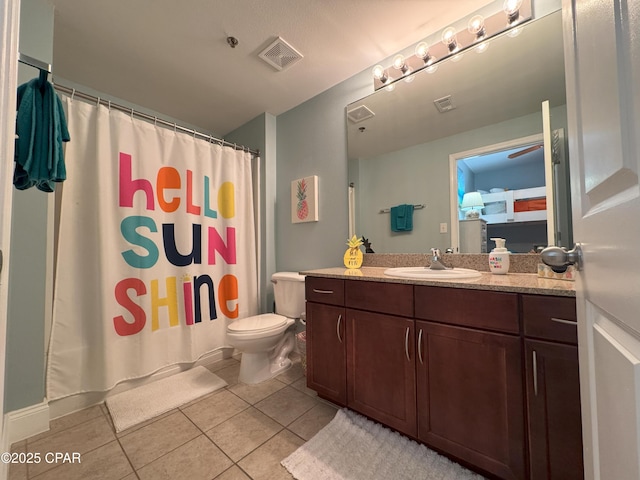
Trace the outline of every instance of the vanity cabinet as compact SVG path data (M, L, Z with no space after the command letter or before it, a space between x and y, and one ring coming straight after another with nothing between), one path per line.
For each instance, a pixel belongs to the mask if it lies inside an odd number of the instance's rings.
M432 286L307 276L307 385L322 397L350 408L413 438L467 466L501 479L577 479L583 476L576 333L575 328L575 302L573 298Z
M344 281L332 279L307 277L305 285L306 296L307 368L307 386L317 392L321 396L339 405L347 405L345 322L344 293Z
M504 479L525 479L525 424L523 404L522 366L517 294L421 286L415 286L415 312L416 320L417 342L417 404L418 438L427 444Z
M351 281L346 281L345 292L347 323L347 405L365 415L412 437L416 438L416 390L414 349L413 290L412 285Z
M522 295L522 301L525 354L530 468L530 480L546 479L573 480L584 479L583 463L576 315L575 299L545 296Z

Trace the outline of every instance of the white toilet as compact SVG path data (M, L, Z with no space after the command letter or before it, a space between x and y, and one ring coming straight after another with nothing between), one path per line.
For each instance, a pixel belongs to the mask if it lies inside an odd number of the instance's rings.
M255 384L269 379L285 371L292 365L288 357L295 345L295 339L294 335L296 319L300 318L305 309L305 277L295 272L280 272L272 275L274 290L276 313L263 314L245 318L235 321L228 325L227 332L227 340L230 345L242 352L239 381L246 384Z

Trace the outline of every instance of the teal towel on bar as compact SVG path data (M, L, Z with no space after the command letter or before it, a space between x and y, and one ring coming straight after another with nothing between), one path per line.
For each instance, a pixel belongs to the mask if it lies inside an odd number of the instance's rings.
M21 190L27 189L34 186L43 192L54 192L54 182L60 182L66 180L66 170L64 162L63 143L70 140L65 116L61 102L52 85L41 76L18 87L16 131L17 135L15 153L14 185Z
M411 204L403 204L390 208L390 225L393 232L411 231L413 228L413 216L414 206Z

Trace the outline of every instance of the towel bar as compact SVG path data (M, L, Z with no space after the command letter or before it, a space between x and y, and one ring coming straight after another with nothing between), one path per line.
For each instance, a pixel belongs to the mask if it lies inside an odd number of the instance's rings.
M413 204L414 210L426 208L426 205L424 204ZM391 208L380 209L379 213L390 213Z

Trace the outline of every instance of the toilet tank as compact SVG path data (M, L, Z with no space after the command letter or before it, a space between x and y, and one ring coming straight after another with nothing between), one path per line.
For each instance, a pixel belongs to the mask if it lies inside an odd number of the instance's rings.
M291 318L300 318L305 309L305 276L301 275L296 272L279 272L273 274L271 278L274 285L275 307L276 313Z

